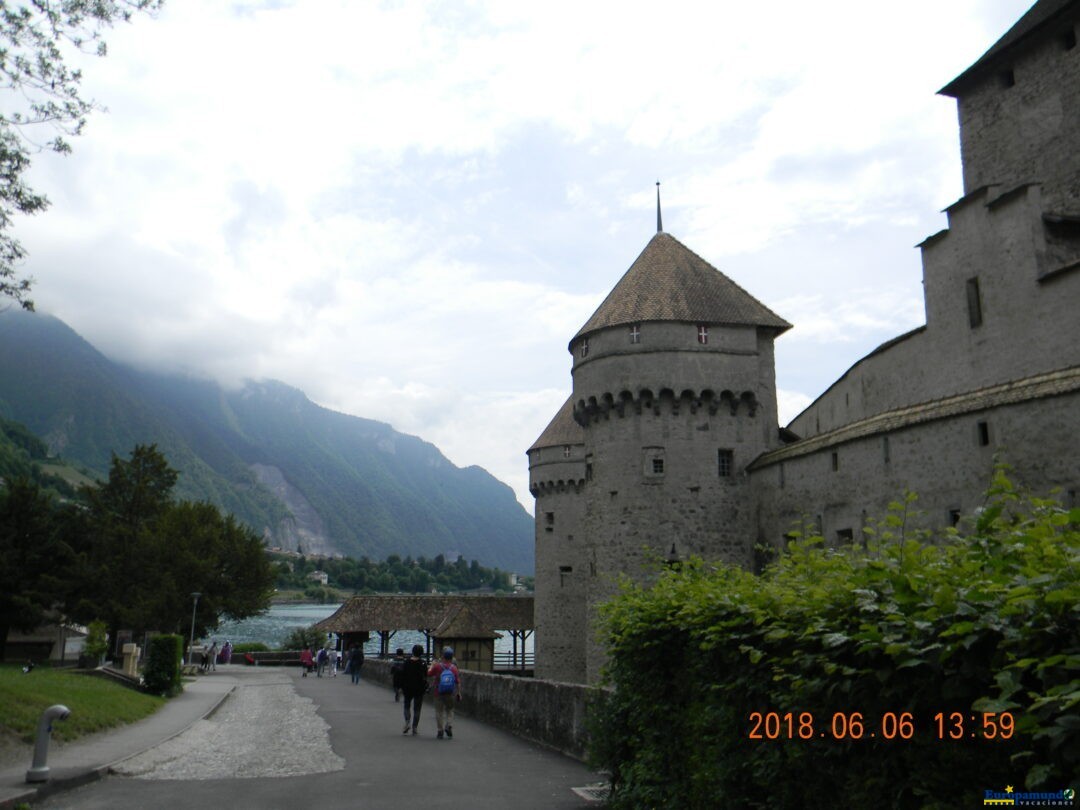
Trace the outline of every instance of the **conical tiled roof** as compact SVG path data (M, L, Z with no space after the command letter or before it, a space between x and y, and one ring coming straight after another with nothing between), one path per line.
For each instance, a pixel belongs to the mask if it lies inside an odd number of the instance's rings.
M651 321L677 321L708 324L749 325L775 329L779 333L791 328L790 324L774 313L718 270L667 233L657 233L652 239L593 315L579 331L574 339L605 327Z
M573 400L571 396L562 406L555 416L539 437L530 448L528 452L546 447L580 444L584 442L584 429L573 417Z

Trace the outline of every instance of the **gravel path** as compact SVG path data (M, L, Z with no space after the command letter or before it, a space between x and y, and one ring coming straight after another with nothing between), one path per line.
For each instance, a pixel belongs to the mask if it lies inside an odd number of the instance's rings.
M114 773L141 779L170 780L190 780L232 778L282 777L332 772L344 769L345 761L333 752L328 737L329 726L317 713L313 700L297 694L287 673L267 669L264 674L246 675L218 710L208 719L199 721L188 730L152 749L114 766Z

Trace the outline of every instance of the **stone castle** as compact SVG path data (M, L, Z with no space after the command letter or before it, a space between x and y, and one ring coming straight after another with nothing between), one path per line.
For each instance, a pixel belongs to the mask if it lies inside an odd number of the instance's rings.
M793 526L812 529L834 544L861 539L861 528L907 490L916 491L925 527L951 526L981 503L997 456L1013 465L1015 478L1040 494L1058 488L1064 501L1075 506L1080 472L1080 50L1080 0L1039 0L986 54L940 92L958 100L965 195L947 208L948 228L922 241L926 324L881 345L854 365L785 428L778 425L773 342L791 325L660 228L615 287L571 341L572 394L528 452L531 490L536 498L536 675L544 679L595 683L603 657L591 630L596 606L614 592L619 573L641 579L655 562L694 555L753 566L755 545L779 546Z

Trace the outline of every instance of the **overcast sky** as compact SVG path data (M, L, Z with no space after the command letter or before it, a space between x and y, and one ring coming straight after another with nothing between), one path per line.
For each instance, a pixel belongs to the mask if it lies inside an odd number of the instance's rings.
M962 195L955 102L935 93L982 54L1031 4L1031 0L695 2L360 2L356 0L168 0L162 13L110 32L108 57L83 60L86 94L103 104L68 157L38 155L31 181L53 201L48 213L17 222L38 309L59 316L115 361L220 379L275 378L295 386L325 407L382 421L434 443L457 465L479 464L512 486L531 512L525 452L571 391L569 341L655 233L655 180L662 180L664 228L794 325L775 347L782 423L789 420L868 350L924 321L918 242L946 225L941 209Z

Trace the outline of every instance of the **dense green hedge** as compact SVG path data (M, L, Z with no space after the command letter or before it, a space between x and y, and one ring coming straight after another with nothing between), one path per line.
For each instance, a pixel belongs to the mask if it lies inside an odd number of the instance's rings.
M674 807L956 807L977 805L985 789L1056 790L1076 786L1080 752L1080 511L1020 496L1000 471L983 509L960 528L936 539L904 532L911 497L897 505L861 548L826 549L818 537L797 541L759 577L736 568L707 566L698 561L661 574L652 588L623 584L619 595L602 609L602 630L610 651L605 677L614 690L591 712L593 764L611 772L615 808ZM863 739L834 739L832 724L837 712L837 731L853 719L863 723ZM755 713L776 712L781 722L758 725L763 740L750 740ZM911 739L883 739L885 733L908 731L898 723L881 724L889 711L896 721L911 720ZM1005 711L1015 720L1015 734L1002 741ZM812 714L813 728L799 722ZM790 739L785 713L792 712ZM961 734L954 712L964 719Z
M181 691L181 664L184 640L180 635L160 635L152 638L148 644L147 661L144 671L144 679L147 690L155 694L170 696L177 694Z

